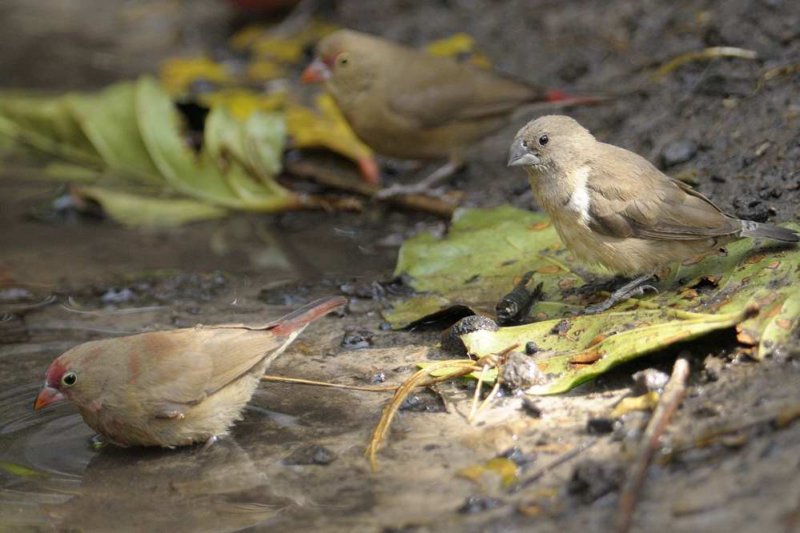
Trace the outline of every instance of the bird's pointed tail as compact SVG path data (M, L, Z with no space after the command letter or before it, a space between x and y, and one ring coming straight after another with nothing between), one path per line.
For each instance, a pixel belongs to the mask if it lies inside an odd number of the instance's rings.
M794 230L788 228L782 227L750 221L741 220L741 236L766 238L782 242L793 243L800 242L800 235Z
M287 335L293 332L300 330L312 322L318 319L332 311L346 304L347 299L341 296L333 296L319 299L309 303L298 309L279 319L272 332L278 335Z

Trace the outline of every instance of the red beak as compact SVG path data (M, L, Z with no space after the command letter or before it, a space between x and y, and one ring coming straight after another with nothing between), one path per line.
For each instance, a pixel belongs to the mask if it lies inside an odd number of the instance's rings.
M46 385L39 393L34 404L34 409L37 410L41 409L51 404L65 400L65 396L56 389Z
M326 64L320 59L315 59L312 63L308 65L301 75L300 79L302 83L306 84L309 83L321 83L327 80L330 76L330 70Z

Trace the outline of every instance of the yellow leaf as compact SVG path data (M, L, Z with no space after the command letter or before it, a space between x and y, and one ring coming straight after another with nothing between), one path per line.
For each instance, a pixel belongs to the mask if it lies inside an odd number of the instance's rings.
M253 113L257 111L264 111L269 112L279 110L285 105L286 93L281 91L268 94L263 94L252 90L241 88L229 88L199 96L199 102L210 108L221 107L225 109L235 118L239 120L245 120Z
M498 480L501 487L506 488L517 483L518 479L518 465L509 459L502 457L496 457L482 464L478 464L467 467L459 471L458 475L475 483L483 485L487 484L496 485Z
M180 94L187 91L192 82L201 80L219 84L223 84L231 81L231 76L223 65L203 56L191 58L169 58L161 64L159 76L162 84L171 95Z
M351 129L331 96L327 94L320 94L316 100L317 111L292 103L287 104L286 117L288 131L294 142L294 146L298 148L325 148L356 161L373 158L373 152L369 147L358 139Z
M619 418L631 411L651 411L657 406L660 396L656 391L650 391L640 396L625 398L615 407L611 414L612 418Z
M457 33L449 37L434 41L428 44L426 48L429 54L438 56L451 57L459 60L468 62L480 68L487 68L491 67L491 63L486 56L481 53L477 48L475 40L469 35L465 33Z
M285 71L283 67L276 62L264 59L258 59L249 63L246 70L246 75L249 80L255 82L261 82L271 80L285 76Z

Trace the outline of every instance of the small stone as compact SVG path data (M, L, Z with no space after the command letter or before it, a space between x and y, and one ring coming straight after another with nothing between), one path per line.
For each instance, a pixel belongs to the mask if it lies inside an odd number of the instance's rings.
M501 366L499 378L500 382L512 391L521 390L525 390L544 381L545 377L532 358L520 352L513 352L506 357L505 363Z
M663 149L661 155L661 160L663 168L669 168L688 161L692 159L697 154L698 146L694 140L688 139L681 139L668 143Z
M632 377L634 381L634 395L641 395L650 392L660 392L669 380L669 375L659 370L652 368L650 368L634 373Z
M719 380L724 364L723 359L713 356L709 356L705 358L703 363L704 367L704 375L708 382L714 382Z
M596 460L586 460L576 465L571 478L567 485L567 491L584 503L588 504L593 502L605 495L617 490L621 485L624 473L622 468L618 465Z
M530 416L534 418L541 418L542 414L542 410L534 400L526 396L522 396L522 407L525 412Z
M136 298L136 294L131 289L127 288L118 289L110 288L101 297L101 301L106 304L116 304L128 302Z
M540 351L540 349L536 343L532 341L528 341L525 345L525 353L528 355L533 355L539 351Z
M283 460L283 463L289 465L327 465L334 461L336 457L334 453L324 446L313 444L310 444L301 446L293 451L290 455Z
M483 315L471 315L461 319L443 332L441 338L441 347L446 351L462 355L466 355L466 348L459 336L479 330L496 331L500 328L493 319Z
M590 418L587 422L587 432L592 435L608 434L614 431L615 423L614 419L603 417L598 417L594 418Z
M369 348L372 344L373 335L370 331L362 330L353 330L345 332L341 342L341 346L346 349L352 349L350 350Z
M483 496L469 496L457 510L460 514L474 514L483 512L500 507L505 503L503 501L495 498Z

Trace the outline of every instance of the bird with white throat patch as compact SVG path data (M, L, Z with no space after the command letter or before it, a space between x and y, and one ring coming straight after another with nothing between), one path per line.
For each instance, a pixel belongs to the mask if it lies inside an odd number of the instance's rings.
M523 166L527 172L534 197L551 218L554 226L564 244L579 260L602 265L614 273L633 277L632 281L619 288L606 301L586 308L588 313L604 311L628 297L653 288L645 284L662 268L674 262L710 252L729 242L746 237L761 237L787 243L799 242L800 236L791 229L739 219L725 213L710 200L684 183L665 175L644 158L625 149L598 141L590 132L569 116L551 115L532 120L518 132L510 148L508 166Z

